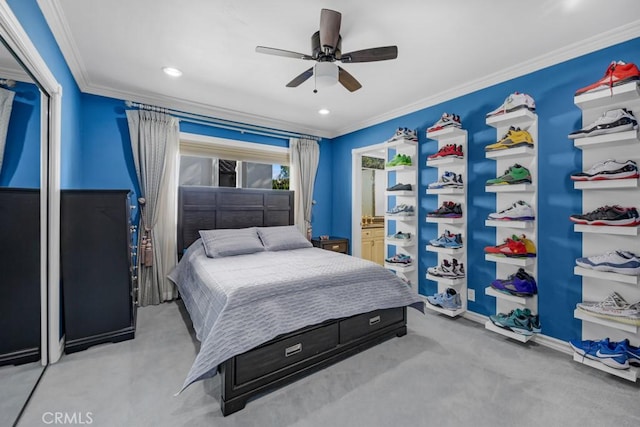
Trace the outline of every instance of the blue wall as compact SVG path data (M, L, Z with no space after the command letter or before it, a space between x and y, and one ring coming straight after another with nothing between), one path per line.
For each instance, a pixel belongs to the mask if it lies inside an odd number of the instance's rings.
M485 296L483 290L495 277L495 265L484 260L483 247L495 244L495 230L484 226L484 220L488 214L495 211L495 196L484 192L484 184L487 179L495 177L495 162L484 157L484 147L496 141L495 129L485 125L485 114L500 105L508 94L516 91L525 92L535 98L539 120L538 130L539 134L538 220L539 310L544 334L565 340L580 336L580 322L573 318L573 308L581 299L581 279L573 274L574 259L581 255L581 235L572 231L569 215L581 212L581 192L573 190L569 177L570 173L582 169L580 153L567 138L567 134L581 126L581 112L573 103L574 91L601 78L610 62L616 60L640 63L640 38L637 38L464 96L337 138L333 142L333 158L334 172L339 179L333 181L333 234L351 236L351 149L383 142L392 136L397 127L417 128L419 135L419 192L420 196L418 218L425 218L427 212L436 208L437 198L425 195L427 183L437 180L436 168L425 168L426 156L436 151L437 142L426 139L425 130L440 118L443 112L454 113L461 116L464 128L469 132L468 213L468 251L467 282L469 288L476 290L476 302L469 302L469 310L486 315L495 313L495 298ZM424 279L427 267L436 264L436 255L423 250L427 240L437 236L437 225L422 222L420 226L421 251L419 261L420 293L427 295L436 291L436 283Z
M16 82L16 86L7 90L15 92L7 134L5 148L0 176L0 187L27 188L40 188L40 92L37 86L30 83Z

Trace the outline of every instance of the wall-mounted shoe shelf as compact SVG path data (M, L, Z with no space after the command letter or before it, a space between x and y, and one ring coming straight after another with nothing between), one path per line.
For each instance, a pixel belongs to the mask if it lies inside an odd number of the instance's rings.
M429 303L425 297L423 297L425 303L425 307L429 308L428 309L439 313L450 317L454 317L458 316L462 314L466 311L466 309L462 308L455 310L451 310L436 306L433 305Z
M428 139L437 141L437 145L428 142L429 146L434 148L430 150L433 154L446 145L454 144L462 146L464 158L450 157L430 160L426 162L427 166L438 168L438 180L446 170L462 177L462 188L451 188L427 189L425 194L437 196L439 207L447 200L462 205L463 218L448 218L426 217L426 223L431 224L437 224L437 229L430 228L428 242L433 239L437 239L447 230L452 233L462 235L463 247L456 249L446 248L427 245L426 250L437 254L437 266L441 265L445 259L455 259L462 265L466 267L467 253L466 249L467 229L466 209L467 205L467 171L468 135L466 130L454 127L450 127L434 132L427 132ZM448 310L435 307L428 303L424 304L430 309L442 314L452 317L458 316L467 310L467 283L466 278L455 279L435 276L427 273L425 278L437 282L437 293L442 293L449 287L454 287L461 299L461 308L457 310Z
M573 146L580 150L584 170L588 170L593 164L610 159L621 161L632 160L640 164L640 138L637 130L625 130L625 131L574 139ZM640 108L640 90L638 80L629 83L574 97L574 104L582 110L582 126L589 126L611 109L625 108L639 118ZM617 180L585 181L573 181L573 188L582 191L582 211L577 213L591 212L596 207L617 205L640 208L640 189L637 179L619 179ZM638 276L599 271L575 266L573 270L574 274L581 277L582 285L581 295L583 301L602 301L603 296L615 291L627 301L632 304L640 300L640 282ZM611 251L622 250L638 253L640 247L638 227L618 226L594 226L574 224L574 231L581 233L583 256L598 255ZM612 341L620 341L626 338L637 346L639 326L633 325L595 316L576 308L573 313L575 318L582 320L581 337L575 337L584 340L599 340L610 337ZM575 361L631 381L637 381L638 369L620 370L610 368L597 361L584 359L579 355L574 355Z
M415 245L416 241L413 239L387 239L389 238L385 239L385 243L388 245L392 245L398 247L410 247Z
M407 273L412 272L416 270L416 268L414 264L407 265L397 264L385 262L385 268L396 271L402 273Z
M404 190L400 190L398 191L385 191L385 195L388 196L403 196L414 197L416 193L414 191Z
M400 166L385 167L386 172L414 172L417 170L416 166L402 165L398 165Z
M537 190L538 174L537 157L539 140L538 135L538 115L526 108L515 111L486 119L486 124L496 129L496 141L501 140L513 126L529 132L533 141L533 146L524 146L485 152L485 158L495 162L496 176L500 176L514 164L518 164L528 169L531 174L531 183L499 185L485 185L486 193L494 193L496 200L496 212L506 209L518 201L523 201L530 205L534 212L537 210ZM537 257L509 257L493 254L485 254L485 260L495 263L495 278L504 280L522 268L537 280ZM485 226L495 228L496 242L499 245L514 234L524 234L537 246L537 221L518 221L485 219ZM507 313L517 308L529 308L534 315L538 310L538 296L526 298L510 295L497 291L489 286L484 289L485 295L495 298L496 313ZM490 320L485 325L486 329L525 343L535 336L518 334L498 326Z

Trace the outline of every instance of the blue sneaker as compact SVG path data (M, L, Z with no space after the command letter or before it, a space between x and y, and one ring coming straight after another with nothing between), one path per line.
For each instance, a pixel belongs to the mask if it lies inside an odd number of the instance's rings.
M596 351L597 360L609 367L616 369L628 369L629 367L626 344L622 342L621 343L611 342L607 339L600 341L599 347Z
M625 348L628 359L630 365L640 366L640 347L635 347L631 345L628 339L623 340L618 344L624 344Z
M575 353L586 358L599 361L599 360L596 354L600 346L601 341L585 340L571 340L569 343ZM601 340L604 342L605 340L608 345L608 338Z
M432 296L427 296L427 301L432 305L440 307L445 309L452 310L456 310L462 307L460 296L453 288L447 288L444 293L437 293Z
M433 246L437 247L441 247L455 249L463 247L461 234L450 234L449 230L445 230L445 231L439 238L430 240L429 243Z
M534 331L531 322L532 315L529 309L525 308L524 310L516 309L507 314L499 313L496 315L491 315L490 319L495 325L512 331L512 332L527 336L533 335ZM539 324L538 329L539 331Z

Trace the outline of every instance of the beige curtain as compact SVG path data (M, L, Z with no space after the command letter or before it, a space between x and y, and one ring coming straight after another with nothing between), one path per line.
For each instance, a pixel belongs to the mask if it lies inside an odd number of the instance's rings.
M296 225L303 234L310 238L311 230L311 219L314 187L320 154L319 145L316 140L307 139L291 138L289 146L290 150L290 187L294 192L295 212L294 219Z
M157 112L138 110L127 110L127 117L135 166L141 192L139 200L141 219L138 235L138 301L141 306L156 304L175 298L177 294L173 284L166 278L177 262L176 233L176 175L179 140L179 128L177 119L169 115Z
M2 170L2 166L6 142L6 137L10 120L15 92L1 88L0 89L0 171Z

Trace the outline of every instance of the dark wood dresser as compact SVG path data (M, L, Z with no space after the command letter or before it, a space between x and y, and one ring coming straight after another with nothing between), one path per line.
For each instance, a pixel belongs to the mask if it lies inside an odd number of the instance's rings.
M349 239L340 237L330 236L327 240L322 240L318 237L312 238L311 242L313 245L315 247L336 252L347 254L349 253Z
M40 359L41 319L40 212L40 190L33 189L0 188L0 361L0 365L17 364L32 362Z
M61 274L63 295L65 347L67 353L83 350L93 345L109 342L116 342L135 338L136 307L134 299L132 272L132 249L129 190L63 190L61 197Z

